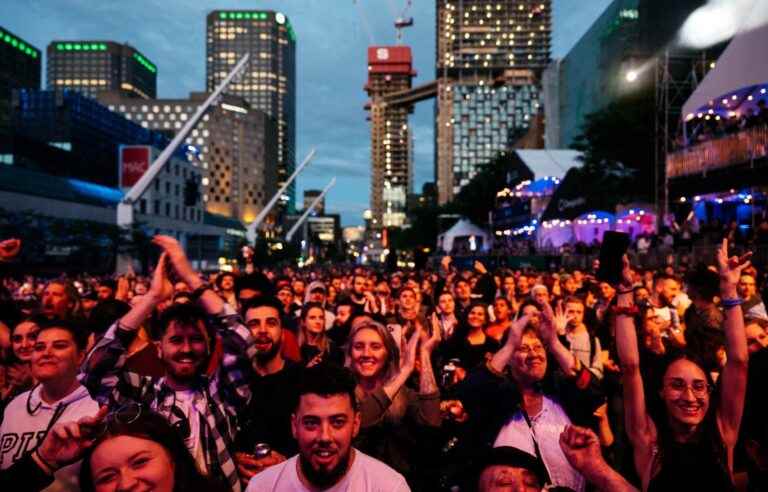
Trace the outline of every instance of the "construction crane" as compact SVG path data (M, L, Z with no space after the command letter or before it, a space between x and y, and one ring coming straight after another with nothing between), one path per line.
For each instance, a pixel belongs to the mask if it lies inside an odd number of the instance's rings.
M402 29L413 26L414 22L412 17L407 16L408 11L412 5L411 0L407 0L406 4L399 16L396 17L394 25L397 32L396 37L396 43L401 45L402 39Z

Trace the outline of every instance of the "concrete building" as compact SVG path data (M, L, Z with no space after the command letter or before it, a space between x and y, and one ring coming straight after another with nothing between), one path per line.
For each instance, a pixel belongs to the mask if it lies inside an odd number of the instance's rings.
M212 107L186 139L187 151L194 164L201 171L205 209L210 213L236 218L247 223L252 221L277 190L277 159L278 131L275 121L260 110L252 109L241 97L224 95L219 105ZM99 96L99 101L110 109L144 128L163 132L171 138L208 97L208 93L192 93L188 99L171 99L139 100L122 97L114 93L106 93Z
M528 131L539 110L541 72L550 62L551 0L521 0L502 2L487 0L437 0L436 54L436 77L438 81L436 108L436 157L435 161L439 203L446 203L486 164L500 152L509 148Z
M216 10L209 13L206 19L206 86L209 93L219 84L243 55L249 53L251 58L249 65L239 80L230 85L226 92L244 98L252 108L262 111L276 120L278 136L277 145L277 180L280 187L291 174L295 168L296 130L296 70L295 51L296 37L289 19L281 12L244 10L232 11ZM295 182L289 186L280 202L282 208L292 214L295 210Z
M371 172L372 176L370 201L374 227L402 226L406 220L407 197L412 188L413 174L412 166L413 158L412 134L408 122L408 116L413 110L413 104L391 104L384 98L410 89L416 72L412 69L412 59L410 46L374 46L368 48L368 77L365 89L371 99L366 105L371 123Z
M41 81L41 68L42 54L40 50L3 27L0 27L0 134L7 134L10 129L11 103L12 91L18 89L39 89Z
M303 209L306 210L312 203L318 197L322 194L322 190L305 190L303 194ZM314 210L317 214L322 215L325 213L325 198L322 198L319 203L315 206Z
M47 89L52 90L72 89L92 97L106 91L116 91L127 97L148 99L156 97L157 75L157 67L146 56L130 45L117 43L113 41L93 40L55 40L47 46Z

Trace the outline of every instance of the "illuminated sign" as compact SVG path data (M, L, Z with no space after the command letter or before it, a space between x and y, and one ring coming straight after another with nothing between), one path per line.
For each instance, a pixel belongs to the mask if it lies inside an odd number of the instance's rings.
M137 182L149 167L151 159L151 151L149 146L120 146L120 188L130 188Z

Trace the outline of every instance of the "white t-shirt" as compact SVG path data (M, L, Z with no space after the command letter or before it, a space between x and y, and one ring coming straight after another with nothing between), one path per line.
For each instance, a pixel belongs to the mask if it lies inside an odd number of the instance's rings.
M201 414L197 406L200 403L195 401L196 393L194 390L184 390L182 391L176 391L176 401L175 405L181 410L189 423L190 433L188 437L184 438L185 445L194 459L200 470L204 475L208 474L204 451L202 446L200 428ZM180 419L171 412L167 417L172 425Z
M404 477L385 464L357 450L354 450L354 460L348 472L341 481L322 492L411 492ZM298 476L298 454L281 463L271 466L253 477L249 482L246 492L311 492L303 484Z
M531 417L531 428L520 411L515 412L498 433L493 447L508 446L516 448L535 456L534 435L543 461L553 484L568 487L578 492L585 491L585 480L568 462L559 444L560 435L571 421L560 405L547 397L543 397L542 410L538 415Z
M0 469L6 469L28 452L32 451L43 439L59 404L63 408L55 423L76 421L83 417L97 414L99 404L93 400L85 387L81 386L61 400L50 404L44 402L40 397L41 386L37 385L33 390L22 393L12 400L5 409L3 421L0 427ZM44 491L49 492L79 491L78 480L80 461L62 468L55 473L55 481ZM28 407L34 411L30 413Z

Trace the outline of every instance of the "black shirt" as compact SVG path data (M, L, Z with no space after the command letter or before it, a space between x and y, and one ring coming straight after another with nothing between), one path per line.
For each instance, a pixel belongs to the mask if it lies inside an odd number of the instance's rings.
M294 455L298 450L296 442L292 435L290 417L294 411L297 398L296 394L303 367L293 362L286 360L283 369L273 374L257 377L251 385L252 396L247 406L239 413L239 431L236 442L237 449L251 454L256 443L268 443L271 448L287 457Z

